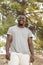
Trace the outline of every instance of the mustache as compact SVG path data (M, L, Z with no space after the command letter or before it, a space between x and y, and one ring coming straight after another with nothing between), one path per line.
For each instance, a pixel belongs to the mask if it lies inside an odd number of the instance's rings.
M18 23L19 25L23 25L23 22L22 24L19 20Z
M19 26L23 26L23 24L22 23L18 23Z
M19 26L23 26L23 24L18 24Z

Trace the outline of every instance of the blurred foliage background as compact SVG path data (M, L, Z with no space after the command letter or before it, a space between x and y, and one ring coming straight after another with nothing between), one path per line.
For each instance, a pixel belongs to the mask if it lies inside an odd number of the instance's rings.
M24 14L25 15L27 19L26 26L27 27L32 31L36 38L33 42L34 44L34 48L37 50L41 50L39 49L43 50L43 0L0 0L0 36L6 34L9 27L12 26L16 25L18 23L14 21L16 20L16 19L19 14ZM2 43L1 43L0 47L1 46L5 45ZM3 44L3 45L2 45L2 44Z

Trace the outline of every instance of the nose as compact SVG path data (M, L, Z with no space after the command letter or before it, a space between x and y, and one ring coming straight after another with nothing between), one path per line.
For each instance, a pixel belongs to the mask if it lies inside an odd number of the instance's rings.
M25 20L26 19L22 18L19 20L24 22Z

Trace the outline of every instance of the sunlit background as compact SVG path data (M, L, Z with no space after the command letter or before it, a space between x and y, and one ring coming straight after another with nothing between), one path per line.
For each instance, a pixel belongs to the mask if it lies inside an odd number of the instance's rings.
M43 0L0 0L0 54L5 54L5 48L7 35L6 34L8 30L8 28L17 24L17 16L20 14L25 14L25 15L27 19L26 25L25 26L27 27L32 31L33 35L32 34L33 38L34 50L35 55L37 56L37 54L39 54L38 57L41 57L39 58L43 59ZM35 64L38 65L39 65L39 64ZM40 65L41 65L41 64L40 64ZM43 64L42 64L42 65L43 65Z

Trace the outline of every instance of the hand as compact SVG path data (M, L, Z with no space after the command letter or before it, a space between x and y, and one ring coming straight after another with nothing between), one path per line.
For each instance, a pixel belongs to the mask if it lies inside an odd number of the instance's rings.
M34 55L31 55L30 58L30 62L32 62L33 64L34 60Z
M10 60L10 53L8 52L6 52L6 59L9 60Z

